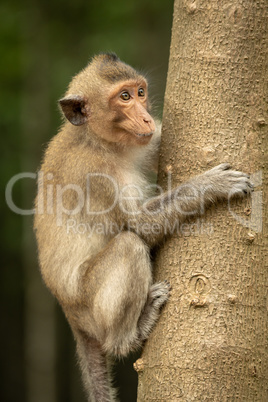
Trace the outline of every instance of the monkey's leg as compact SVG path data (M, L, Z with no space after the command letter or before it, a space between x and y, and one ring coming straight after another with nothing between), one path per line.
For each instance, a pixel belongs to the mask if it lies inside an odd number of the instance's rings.
M106 352L118 355L125 355L140 344L140 332L138 324L142 312L147 309L153 300L159 296L151 292L152 278L150 257L148 248L138 235L132 232L125 231L115 236L94 259L83 263L83 271L87 267L81 280L83 302L87 307L81 307L81 313L69 317L70 322L74 316L76 320L75 326L81 328L100 343Z
M140 335L139 320L147 302L152 283L151 265L149 251L144 242L134 233L125 231L114 237L98 255L93 260L85 261L82 268L88 267L84 272L80 285L83 295L83 299L74 313L69 313L68 317L77 339L79 357L85 386L93 402L115 401L109 379L109 371L107 367L107 356L112 355L120 356L127 355L129 351L133 350L141 344L142 340Z
M152 285L151 262L148 248L143 241L134 233L125 231L113 238L102 251L94 259L84 263L82 267L88 266L81 283L84 301L80 311L74 314L75 319L76 335L78 343L78 351L85 384L92 401L102 402L107 401L114 401L113 391L110 385L109 374L107 367L107 355L123 356L140 346L143 340L148 337L152 327L159 315L159 310L168 297L169 284L165 282ZM73 318L69 316L69 322Z
M97 336L103 345L105 351L112 354L119 355L126 355L129 351L137 348L141 342L138 324L140 317L148 298L152 281L151 265L149 251L144 242L136 234L126 231L121 233L111 240L96 261L90 275L101 277L102 281L94 298L93 311L94 318L101 330Z

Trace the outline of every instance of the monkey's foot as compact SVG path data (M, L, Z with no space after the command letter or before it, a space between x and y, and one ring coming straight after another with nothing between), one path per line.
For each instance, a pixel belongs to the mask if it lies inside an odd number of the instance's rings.
M168 301L169 294L171 287L170 283L167 281L156 283L150 287L148 298L147 302L141 315L138 323L139 335L139 339L142 341L147 339L155 324L160 314L161 309L163 305Z
M162 307L162 305L164 305L168 299L170 290L171 290L171 286L169 282L166 280L165 281L153 284L150 289L149 294L150 303L152 307L158 309Z

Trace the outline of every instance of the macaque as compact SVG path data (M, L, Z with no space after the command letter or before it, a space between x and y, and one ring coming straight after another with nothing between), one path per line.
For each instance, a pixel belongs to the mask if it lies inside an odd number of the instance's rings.
M111 357L124 356L140 347L150 334L163 306L168 301L170 285L167 281L153 283L150 250L163 240L174 223L184 221L200 213L204 208L219 200L226 200L231 196L243 196L251 192L252 185L247 174L233 170L225 162L190 180L181 186L154 196L155 186L150 186L148 177L155 164L160 138L160 125L151 117L147 80L134 69L124 63L112 52L94 57L85 69L73 78L65 95L59 102L65 121L58 134L51 140L45 153L40 173L36 201L35 228L38 246L41 271L45 283L58 300L72 329L76 342L83 380L89 402L111 402L117 399L110 382L109 366Z

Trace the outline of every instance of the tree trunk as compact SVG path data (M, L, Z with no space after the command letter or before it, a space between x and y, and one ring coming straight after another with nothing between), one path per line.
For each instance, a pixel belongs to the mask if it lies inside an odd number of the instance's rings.
M268 402L267 386L268 382L267 279L267 210L268 173L267 158L267 127L268 119L265 101L267 86L267 72L265 65L267 50L267 0L195 0L175 0L174 16L170 59L164 109L162 146L161 150L159 184L164 188L171 171L172 187L176 186L191 176L206 170L222 162L230 162L234 168L252 173L256 188L251 198L234 203L217 205L195 221L176 228L176 234L165 242L156 259L155 276L156 280L168 279L172 286L171 297L145 347L143 354L136 367L139 372L138 401L233 401Z

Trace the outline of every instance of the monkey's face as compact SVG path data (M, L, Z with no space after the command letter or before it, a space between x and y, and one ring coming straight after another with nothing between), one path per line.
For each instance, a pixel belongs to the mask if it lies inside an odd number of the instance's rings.
M136 79L122 80L115 84L104 85L99 86L93 91L89 97L76 94L67 96L59 101L62 110L69 122L76 126L87 126L89 129L89 136L91 132L110 142L117 143L124 145L146 145L150 140L155 130L155 123L148 111L148 97L147 82L142 78Z
M89 130L108 141L118 143L124 145L146 145L150 140L155 130L155 123L148 111L148 96L147 83L142 77L142 79L121 81L113 85L105 85L90 97L78 95L69 95L60 100L60 105L67 119L74 125L79 126L84 125L89 127Z
M110 141L122 143L128 145L144 145L149 142L155 130L155 123L148 111L148 95L147 84L145 80L141 79L142 80L130 80L119 83L111 90L108 100L109 106L108 119L110 120L111 128L110 132L111 136Z

